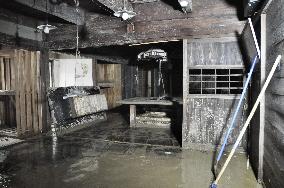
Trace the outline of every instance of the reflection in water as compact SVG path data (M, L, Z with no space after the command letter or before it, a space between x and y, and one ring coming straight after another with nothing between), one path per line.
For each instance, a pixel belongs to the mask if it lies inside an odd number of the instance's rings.
M9 176L5 175L3 171L3 167L5 163L4 163L9 153L9 152L4 150L0 150L0 187L5 187L3 188L10 187L11 178L10 180Z
M57 150L58 140L57 136L52 136L52 156L53 160L56 160L56 156Z
M56 159L57 145L58 144L57 141L58 143L57 136L55 126L54 124L51 125L52 137L52 157L54 161Z

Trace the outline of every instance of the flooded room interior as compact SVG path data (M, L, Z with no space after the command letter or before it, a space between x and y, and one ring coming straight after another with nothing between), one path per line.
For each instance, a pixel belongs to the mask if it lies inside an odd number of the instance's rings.
M284 56L284 0L67 0L11 0L0 2L0 187L13 188L175 188L284 188Z

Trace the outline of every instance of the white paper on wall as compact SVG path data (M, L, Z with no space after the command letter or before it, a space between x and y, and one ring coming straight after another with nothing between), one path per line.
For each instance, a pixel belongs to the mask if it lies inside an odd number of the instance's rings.
M53 62L53 87L59 87L78 86L93 86L92 69L92 59L55 59Z

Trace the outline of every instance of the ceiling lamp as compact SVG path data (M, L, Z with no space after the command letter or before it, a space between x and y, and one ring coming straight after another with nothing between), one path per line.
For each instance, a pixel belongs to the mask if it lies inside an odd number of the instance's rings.
M58 28L55 26L51 26L53 25L48 24L48 14L47 1L49 0L46 0L46 23L42 25L37 26L37 29L44 32L45 34L49 34L50 30L52 30Z
M185 13L190 12L191 12L192 6L192 1L190 0L178 0L179 3L182 9Z
M120 17L124 20L127 20L133 18L136 14L136 13L130 10L128 10L126 9L125 0L124 0L123 7L123 9L116 12L114 12L114 16L119 17Z
M57 28L58 27L47 24L43 24L45 25L41 25L37 26L37 29L42 31L46 34L49 34L49 31Z
M189 1L183 0L179 0L179 3L182 8L183 8L187 7L189 3L187 2Z

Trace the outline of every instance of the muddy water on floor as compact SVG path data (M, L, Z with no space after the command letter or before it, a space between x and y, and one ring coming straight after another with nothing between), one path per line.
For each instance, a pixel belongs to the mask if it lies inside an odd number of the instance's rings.
M213 178L211 171L212 156L212 152L204 152L187 150L183 151L178 147L170 147L108 142L96 140L66 137L61 137L56 139L48 138L32 141L15 146L7 150L2 150L4 156L2 162L0 161L1 174L0 183L2 187L53 188L62 188L66 187L70 188L97 187L106 188L110 187L121 188L131 187L168 188L178 187L199 188L208 188ZM238 154L234 158L227 171L222 179L218 188L256 188L257 184L251 169L246 170L246 159L243 154Z

